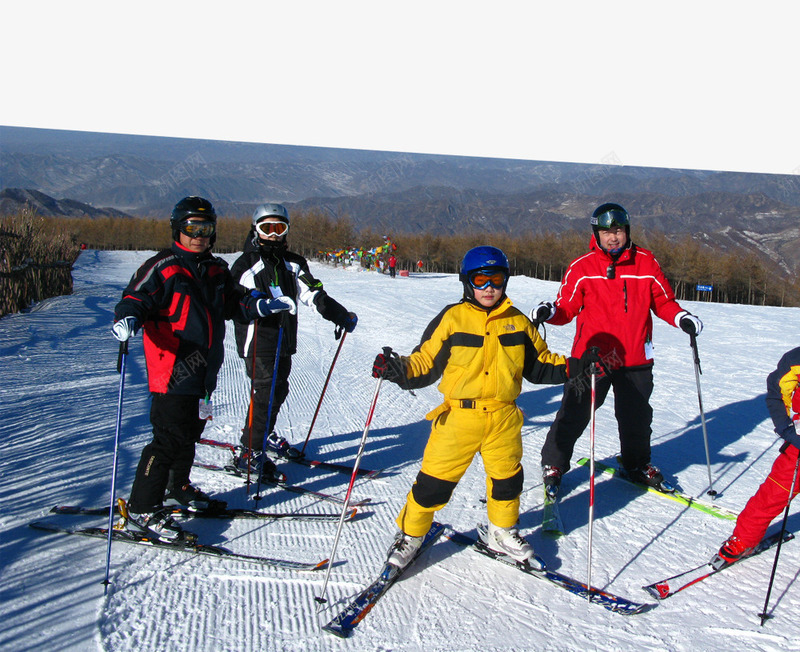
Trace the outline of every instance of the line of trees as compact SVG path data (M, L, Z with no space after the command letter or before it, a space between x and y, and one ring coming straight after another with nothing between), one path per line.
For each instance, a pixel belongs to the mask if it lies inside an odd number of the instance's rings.
M686 236L678 238L655 232L633 234L636 243L654 251L679 300L702 300L744 304L800 306L800 282L781 275L776 266L752 253L743 254L719 252ZM492 244L501 248L508 255L512 273L553 281L561 279L570 261L587 250L591 232L520 234L475 233L446 236L425 233L391 233L400 269L416 269L417 260L423 260L426 272L457 273L465 250L480 244ZM67 234L73 243L83 243L90 249L109 249L156 250L171 245L171 236L167 216L158 219L142 218L46 218L50 230ZM288 237L292 250L312 259L327 251L343 249L371 249L383 243L385 234L369 228L358 230L348 218L335 219L319 210L293 213ZM219 220L215 251L221 253L240 252L250 229L249 217L226 217ZM697 291L697 284L713 286L712 292Z
M68 232L60 229L52 231L45 219L36 216L32 210L24 210L17 214L0 218L0 316L21 311L36 302L50 297L72 293L71 267L80 252L78 245Z

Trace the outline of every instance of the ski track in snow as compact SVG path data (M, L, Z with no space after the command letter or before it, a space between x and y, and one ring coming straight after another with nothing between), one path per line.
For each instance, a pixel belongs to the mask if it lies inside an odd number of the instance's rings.
M22 650L500 650L511 649L624 650L800 650L799 543L783 545L770 607L776 618L758 626L774 555L761 555L671 598L644 614L624 618L442 538L397 582L347 640L336 639L318 629L376 576L395 531L394 519L417 473L430 428L423 415L441 402L435 386L409 394L387 383L381 390L361 466L386 471L376 480L357 479L351 498L372 498L354 522L345 523L327 591L328 604L317 614L325 572L294 572L230 560L113 544L109 593L104 597L105 544L100 540L36 532L26 523L46 516L54 503L98 506L108 502L119 379L114 370L118 348L110 332L111 312L130 276L150 253L85 251L76 263L74 295L53 298L0 321L0 406L4 451L0 466L0 598L3 604L0 648ZM739 510L766 475L779 447L764 405L765 379L784 351L798 344L787 337L800 314L796 309L685 302L706 324L700 339L701 383L717 502ZM372 360L384 345L409 354L430 319L462 294L456 275L430 274L396 278L311 263L331 295L359 316L359 327L345 340L307 447L310 458L353 464L376 382L370 375ZM643 492L603 474L597 476L592 558L592 583L632 600L650 600L639 587L703 562L729 534L734 524ZM653 460L688 493L701 496L709 486L692 355L686 335L656 319ZM589 470L577 466L564 477L561 511L568 535L555 541L541 534L542 485L539 476L539 448L560 402L561 388L526 384L518 403L526 415L523 433L526 472L520 528L553 569L579 579L587 578ZM317 561L330 555L337 522L185 520L202 541L248 554ZM293 358L290 395L278 418L278 429L297 447L304 443L336 348L332 325L301 305L298 353ZM135 337L129 354L119 454L117 495L128 495L141 448L149 441L148 398L141 337ZM229 327L225 360L214 397L215 416L204 436L237 444L249 400L249 385ZM477 458L438 519L466 533L485 520L485 479ZM241 480L196 467L192 481L236 507L254 507ZM343 497L350 477L281 461L291 482ZM266 486L260 509L338 512L336 505ZM508 294L523 311L555 296L557 284L515 276ZM611 395L597 414L596 459L612 463L618 447ZM570 326L546 328L550 350L568 354L574 329ZM221 465L230 458L224 449L198 445L196 459ZM575 458L588 454L588 433L578 442ZM800 517L790 514L789 530L800 530Z

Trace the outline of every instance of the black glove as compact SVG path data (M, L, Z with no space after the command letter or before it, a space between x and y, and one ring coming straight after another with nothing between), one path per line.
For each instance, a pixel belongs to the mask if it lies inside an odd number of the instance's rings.
M686 312L679 318L678 325L682 330L691 336L696 336L700 334L703 328L703 325L700 319L690 313Z
M372 376L376 378L381 378L397 384L404 382L406 378L404 366L397 353L393 352L390 347L384 347L383 352L377 355L373 364Z
M531 310L530 317L531 320L536 327L550 319L555 315L556 309L552 303L548 302L541 302L537 307Z
M574 379L588 374L592 363L597 364L598 375L603 375L600 355L598 347L592 347L586 350L580 358L572 357L568 358L568 378Z

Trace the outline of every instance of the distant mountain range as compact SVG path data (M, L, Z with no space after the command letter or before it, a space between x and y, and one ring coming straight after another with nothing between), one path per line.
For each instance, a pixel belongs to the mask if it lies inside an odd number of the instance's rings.
M106 214L113 210L133 215L167 215L178 198L195 193L209 198L222 215L244 216L262 201L280 201L295 209L319 209L337 217L348 216L357 228L369 227L386 232L420 231L444 234L463 232L560 232L571 229L588 230L588 216L598 203L614 199L627 207L634 220L634 236L638 227L691 236L723 250L741 247L769 258L785 273L796 273L800 268L800 176L630 167L616 164L613 153L595 165L322 148L0 127L0 189L30 189L28 200L37 197L36 192L59 198L56 207L66 215L73 200ZM44 211L49 204L39 197L39 205Z
M106 217L131 217L130 215L110 207L98 208L85 203L70 199L58 200L37 190L14 188L4 188L0 193L0 215L12 215L26 208L34 209L39 215L46 217L87 217L91 218Z

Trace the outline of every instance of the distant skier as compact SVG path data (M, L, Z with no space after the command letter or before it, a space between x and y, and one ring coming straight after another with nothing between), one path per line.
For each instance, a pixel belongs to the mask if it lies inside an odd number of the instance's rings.
M224 320L234 318L246 321L271 313L288 310L291 305L280 300L259 300L243 293L235 283L225 262L209 253L216 237L216 214L209 200L193 196L178 201L171 214L173 244L146 261L136 272L115 309L114 337L125 342L142 326L149 387L152 399L150 413L154 438L142 451L128 503L129 517L127 527L166 540L178 539L182 530L164 507L166 490L166 503L201 508L225 505L220 501L215 501L190 483L190 473L195 453L195 445L205 428L210 398L217 384L217 376L223 360Z
M286 479L277 471L273 462L261 453L264 434L269 433L266 447L285 457L300 457L301 453L273 430L281 407L288 395L292 358L297 346L297 301L313 308L323 317L349 333L355 329L358 318L326 294L321 282L311 275L306 258L287 249L286 237L290 227L289 214L282 204L266 203L257 207L253 214L251 229L245 242L243 253L234 263L231 270L234 277L245 290L259 292L276 300L288 301L293 308L283 313L270 315L249 324L235 323L235 335L239 354L244 361L246 371L253 384L252 417L248 412L241 437L244 452L236 464L243 469L250 468L270 480ZM267 420L279 334L282 327L282 339L269 424Z
M461 302L447 306L425 329L420 343L408 357L377 355L372 373L407 389L429 386L441 378L438 388L444 396L444 403L425 416L433 423L419 474L396 521L400 530L389 552L388 563L403 568L413 559L432 523L435 512L444 507L476 454L480 452L487 477L488 546L519 561L536 565L533 548L516 530L523 482L521 429L524 417L515 402L520 392L523 378L536 384L559 384L582 375L597 355L588 351L580 360L551 353L526 316L514 307L506 292L510 269L505 254L495 247L481 246L469 250L463 258L460 276L465 291Z
M710 562L714 568L720 568L745 556L763 539L770 523L800 491L800 477L796 482L791 497L790 492L800 449L800 436L797 432L795 423L800 417L800 348L795 348L786 353L780 360L775 370L768 375L766 402L776 433L785 440L767 478L749 500L737 519L733 533L722 545Z
M622 464L631 480L667 490L661 471L651 464L651 425L653 413L649 401L653 388L652 312L665 321L680 328L690 335L698 335L702 329L701 320L680 307L657 261L651 252L636 245L630 240L630 217L623 207L614 203L605 203L595 208L590 221L593 233L589 252L571 262L563 278L555 304L543 301L530 314L535 325L545 322L561 326L577 319L572 355L580 356L591 347L599 347L604 368L610 374L599 377L596 387L596 407L600 407L613 386L615 399L615 413L618 424ZM591 401L590 391L579 393L565 391L561 406L549 431L542 449L542 469L546 490L552 496L556 495L563 475L569 468L574 446L590 421Z
M388 259L388 266L391 278L395 278L396 274L397 259L395 255L391 254Z

